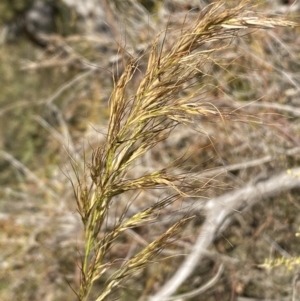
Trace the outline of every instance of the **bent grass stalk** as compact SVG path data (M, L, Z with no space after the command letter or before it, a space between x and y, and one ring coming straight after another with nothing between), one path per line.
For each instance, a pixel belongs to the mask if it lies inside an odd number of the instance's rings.
M215 62L213 58L218 52L223 41L231 41L242 28L271 28L275 26L297 26L292 22L261 17L251 17L247 6L249 1L244 1L232 9L225 9L222 1L210 6L204 16L199 16L190 27L181 33L172 47L158 54L159 35L153 42L146 71L135 94L131 96L127 96L127 89L134 73L138 70L139 59L131 59L121 77L115 85L109 101L110 115L107 136L103 147L99 147L93 152L92 161L88 168L89 173L81 179L78 177L79 184L76 193L77 206L84 226L85 240L85 249L81 269L81 281L78 296L78 300L87 300L93 283L109 269L111 262L105 262L105 256L116 239L126 230L156 218L160 210L164 208L179 198L195 194L201 190L187 175L173 175L170 166L132 179L126 178L126 174L136 160L144 155L157 144L167 139L170 133L179 124L192 124L193 116L220 116L218 109L196 97L207 88L198 81L196 88L186 97L179 96L189 83L196 78L206 64ZM102 237L99 235L104 226L113 198L127 191L139 191L156 188L170 188L174 191L173 195L126 219L124 214L116 226ZM106 285L98 296L97 301L105 300L127 277L144 268L164 247L169 241L190 219L184 218L130 259L115 273L107 280ZM207 49L206 45L211 45L212 49Z

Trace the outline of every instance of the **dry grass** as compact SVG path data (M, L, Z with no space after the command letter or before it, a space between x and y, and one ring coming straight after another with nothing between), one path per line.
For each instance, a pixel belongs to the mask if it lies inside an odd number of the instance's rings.
M151 150L155 146L168 138L173 129L180 124L193 124L193 118L203 116L213 116L221 121L226 115L204 98L207 87L204 79L207 75L203 72L208 64L213 65L219 52L238 35L238 31L252 28L267 29L276 26L297 26L293 22L262 17L253 17L248 9L248 0L233 8L227 10L222 2L212 5L187 28L183 27L177 37L169 27L165 39L177 39L169 49L158 42L163 33L154 40L148 61L147 68L134 95L128 95L127 88L135 72L138 72L140 58L132 58L128 63L121 77L115 84L109 101L110 111L108 130L104 144L94 151L92 163L87 166L86 174L83 179L78 176L79 185L76 194L78 210L84 226L85 238L85 254L82 259L80 290L77 297L81 300L86 300L94 281L98 280L106 271L112 263L104 261L110 248L122 232L154 219L164 207L175 201L179 197L192 197L198 195L203 188L187 174L174 175L169 167L145 173L137 178L128 178L128 173L137 160ZM126 219L122 215L111 232L99 238L99 233L103 230L113 198L129 191L141 191L165 187L172 188L175 194ZM170 238L186 221L184 218L130 259L113 275L97 298L97 301L104 300L124 279L144 268L157 253L162 250ZM176 158L172 165L177 166L180 158Z
M297 52L288 41L276 39L282 29L276 29L267 34L259 29L297 26L292 22L278 18L274 19L255 13L256 8L243 1L229 10L222 1L211 5L197 15L192 12L166 18L163 29L150 45L143 44L142 53L105 41L107 47L115 47L120 60L110 66L115 77L112 81L100 72L92 59L109 60L93 53L89 58L70 46L78 40L86 42L88 38L75 37L66 39L55 37L52 44L60 49L63 57L55 56L42 62L28 64L23 68L32 70L57 66L76 67L84 72L60 88L52 97L42 100L40 104L47 104L59 116L58 129L36 118L69 152L75 173L71 177L83 230L74 214L65 214L75 207L60 200L72 199L70 185L59 177L55 181L37 177L29 178L32 184L25 189L29 208L40 196L49 200L38 209L44 213L38 221L30 220L30 213L17 220L23 225L29 222L28 233L20 233L31 243L18 242L24 249L19 255L26 254L26 263L32 266L28 278L24 274L5 300L17 295L26 300L46 298L38 288L41 284L38 274L42 271L49 298L71 300L74 296L70 286L75 290L79 300L105 300L120 298L131 300L148 296L164 282L169 267L171 275L179 265L178 253L186 253L193 244L195 228L199 228L199 216L195 220L188 203L200 196L207 198L222 194L226 190L239 187L265 170L275 171L286 168L288 159L295 165L298 159L286 151L296 147L296 137L299 132L296 112L284 99L283 90L297 91L297 70L286 73L281 65L292 64L291 57ZM82 106L86 107L92 124L91 131L73 129L64 118L69 114L75 118ZM241 272L232 273L232 292L249 292L248 283L242 283ZM68 98L78 100L72 107L67 99L60 108L54 103L59 95L63 95L71 86L75 92ZM244 235L238 226L232 225L237 235L226 233L225 237L234 242ZM17 277L15 265L7 259L9 269L8 283ZM208 268L214 260L208 258L201 271L202 278L210 276ZM90 94L77 95L79 84L92 86ZM145 43L154 30L152 22L147 34L139 36L139 43ZM47 257L36 271L33 264L40 253ZM85 147L86 155L82 156L82 131L90 142ZM217 252L225 253L227 248L218 239L216 243ZM10 157L9 161L29 177L25 169ZM285 50L284 59L276 58L277 48ZM271 102L275 95L282 106L275 108ZM241 263L236 265L228 260L231 274ZM134 35L130 31L129 48L134 46ZM94 124L101 114L102 124L99 128ZM293 120L286 120L285 112L294 115ZM36 187L42 190L41 194L33 198ZM109 98L108 106L99 103L99 98L104 101ZM229 284L223 278L221 291ZM122 286L128 282L133 288L128 290ZM160 280L156 271L157 266L163 276ZM22 295L24 285L30 288ZM6 232L21 231L18 227ZM270 78L268 74L274 71L278 72ZM125 296L134 290L133 296ZM133 10L135 1L130 1ZM247 246L251 249L250 238ZM48 147L53 147L51 139ZM189 285L182 290L190 290ZM63 292L67 286L69 293ZM28 209L21 206L20 211ZM36 223L42 225L35 229ZM86 104L90 97L91 104ZM90 39L92 45L96 40Z

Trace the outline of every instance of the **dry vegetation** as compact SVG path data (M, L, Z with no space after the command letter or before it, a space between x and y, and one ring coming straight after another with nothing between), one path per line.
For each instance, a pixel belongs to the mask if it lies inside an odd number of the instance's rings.
M0 55L3 69L2 82L15 87L0 97L1 135L0 145L1 191L0 239L1 247L0 292L1 300L216 300L291 300L293 292L292 279L297 269L297 263L270 268L276 258L290 259L299 256L297 232L299 228L300 148L300 124L299 31L292 12L274 16L274 7L263 3L259 6L252 6L252 1L216 3L197 10L178 1L167 1L150 6L152 15L137 1L102 1L111 31L100 35L45 36L48 46L46 50L37 49L25 43L18 53L11 44L2 46ZM267 258L272 261L267 266L263 264Z

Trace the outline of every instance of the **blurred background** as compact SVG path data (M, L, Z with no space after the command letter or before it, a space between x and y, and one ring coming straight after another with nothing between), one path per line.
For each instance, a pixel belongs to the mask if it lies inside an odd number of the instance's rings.
M83 163L85 158L89 162L92 150L103 142L109 115L108 101L114 84L130 57L142 57L140 71L134 76L129 93L134 93L145 70L148 49L156 35L170 25L177 29L197 16L212 1L188 0L123 0L1 0L0 5L0 253L0 300L25 300L77 300L73 290L79 288L79 260L83 244L81 221L77 213L72 183L76 186L76 179L71 162ZM218 60L208 71L211 75L206 84L212 87L205 96L214 106L231 111L243 109L240 117L223 122L205 118L200 119L196 129L177 127L169 140L159 145L137 164L144 168L160 168L182 153L190 155L181 170L193 170L212 182L202 193L201 202L264 181L300 165L300 42L299 29L275 28L266 30L252 30L252 34L239 37L220 52ZM300 223L300 206L299 187L292 187L255 202L244 211L233 212L227 227L217 237L189 279L180 287L180 292L192 291L208 281L215 275L221 262L225 263L225 269L214 285L199 295L181 300L292 300L292 280L298 265L282 265L269 269L259 266L268 259L299 257L299 240L296 236ZM165 254L188 254L200 232L206 215L195 206L195 200L184 200L165 212L165 218L154 224L134 229L112 248L109 260L126 258L137 245L149 242L180 217L180 207L196 212L197 216ZM156 292L181 264L179 259L170 255L167 260L151 265L114 296L122 300L142 300ZM271 17L284 16L291 20L299 21L300 2L296 1L267 1L258 1L257 11ZM127 214L132 214L161 197L165 192L155 191L151 193L142 192ZM113 207L112 216L118 216L124 207L120 205ZM171 35L164 46L171 47L177 37ZM95 291L102 289L104 279L95 285ZM257 122L247 120L248 115L257 117ZM226 1L226 6L236 5L237 1ZM126 198L119 203L126 204Z

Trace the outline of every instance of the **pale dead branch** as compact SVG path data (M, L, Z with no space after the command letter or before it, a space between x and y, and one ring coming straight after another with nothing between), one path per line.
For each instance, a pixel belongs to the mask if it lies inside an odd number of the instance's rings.
M172 296L181 285L192 273L203 257L204 253L210 246L213 242L215 238L223 232L230 222L229 218L233 216L235 213L239 213L244 210L249 208L259 201L284 193L292 189L300 187L300 167L297 167L256 183L250 184L238 190L230 192L208 201L204 207L207 217L202 227L197 240L190 253L184 261L180 268L176 272L172 278L168 281L156 295L150 298L151 301L157 301L168 300L169 297Z

